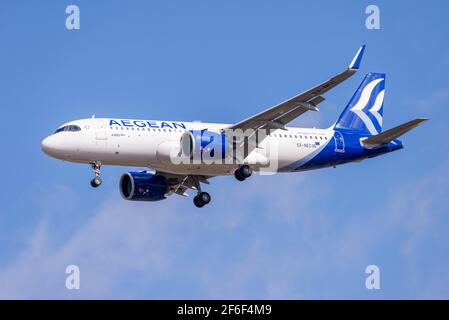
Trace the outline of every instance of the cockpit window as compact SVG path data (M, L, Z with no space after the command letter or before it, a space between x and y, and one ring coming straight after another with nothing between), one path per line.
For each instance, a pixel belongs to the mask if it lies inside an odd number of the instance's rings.
M64 131L73 131L71 132L81 131L81 128L79 126L75 125L68 125L57 129L55 132L56 133Z

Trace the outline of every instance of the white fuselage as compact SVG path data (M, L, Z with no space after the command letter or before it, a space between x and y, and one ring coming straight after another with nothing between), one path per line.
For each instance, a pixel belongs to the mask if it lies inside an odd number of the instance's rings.
M55 158L67 161L82 163L91 163L98 160L104 165L114 165L144 167L175 174L228 175L233 174L237 166L235 163L191 164L175 164L168 160L164 151L166 147L178 144L183 133L189 130L205 130L217 132L230 126L226 124L192 122L160 121L100 118L92 118L73 121L65 124L59 129L76 127L78 131L64 130L55 133L46 138L42 143L42 149L49 155ZM326 145L333 136L333 129L317 129L295 128L290 127L285 130L273 130L267 138L260 144L258 149L250 154L247 159L252 165L255 170L277 171L284 166L304 158ZM271 149L268 154L267 149Z

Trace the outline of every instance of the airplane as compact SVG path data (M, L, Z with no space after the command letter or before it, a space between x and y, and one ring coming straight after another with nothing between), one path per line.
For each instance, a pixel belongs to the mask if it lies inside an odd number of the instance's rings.
M90 186L97 188L102 182L100 174L102 165L113 165L142 167L146 170L123 173L120 179L119 188L122 197L127 200L140 201L160 201L173 194L188 196L187 190L195 190L194 205L200 209L211 201L211 195L202 189L202 185L208 184L211 177L234 175L237 180L244 181L255 172L298 172L337 166L383 155L403 148L403 143L397 138L429 119L418 118L388 130L382 131L385 79L385 73L368 73L334 124L325 129L288 127L287 124L308 111L318 111L317 106L325 100L323 94L354 75L359 69L366 48L363 44L345 70L324 82L277 105L237 123L231 124L110 118L91 118L72 121L64 124L42 141L41 146L44 153L57 159L77 163L90 164L94 173Z

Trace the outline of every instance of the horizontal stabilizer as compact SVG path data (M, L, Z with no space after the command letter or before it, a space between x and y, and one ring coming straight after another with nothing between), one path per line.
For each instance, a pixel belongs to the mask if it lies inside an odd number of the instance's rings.
M419 118L414 120L413 120L393 128L385 131L381 133L370 137L362 141L363 145L368 148L373 148L380 145L386 144L395 139L399 137L418 126L429 119L423 118Z

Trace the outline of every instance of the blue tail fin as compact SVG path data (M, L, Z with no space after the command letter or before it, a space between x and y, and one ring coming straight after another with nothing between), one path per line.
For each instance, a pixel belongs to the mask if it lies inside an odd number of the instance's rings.
M368 73L359 87L340 116L334 128L355 130L374 135L379 133L382 131L383 109L385 82L385 74L373 73Z

